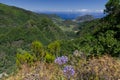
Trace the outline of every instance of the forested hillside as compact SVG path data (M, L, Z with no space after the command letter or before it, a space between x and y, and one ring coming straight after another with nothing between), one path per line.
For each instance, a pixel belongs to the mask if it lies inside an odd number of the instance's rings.
M82 51L86 53L88 54L86 55L100 55L107 54L118 57L119 55L120 57L120 44L119 46L120 42L120 19L119 21L120 13L120 9L119 9L120 7L119 2L120 4L119 0L116 0L115 2L112 0L111 0L105 5L106 7L105 12L107 15L107 16L101 19L96 19L88 22L84 22L79 25L79 30L77 34L78 36L79 34L80 38L72 40L73 41L68 41L68 45L70 45L65 48L68 48L70 52L71 48L70 50L69 46L72 46L72 49L77 49ZM65 40L65 44L67 44L66 42ZM70 44L71 42L71 45Z
M35 40L39 40L40 41L45 45L52 41L57 40L66 39L67 37L65 33L55 24L54 23L51 19L51 18L46 15L34 13L34 12L29 11L19 8L11 6L6 6L8 5L2 4L0 2L0 51L1 55L0 60L1 60L0 65L1 69L0 71L4 70L9 67L13 65L15 60L14 55L15 57L16 53L17 48L27 48L29 47L31 42Z

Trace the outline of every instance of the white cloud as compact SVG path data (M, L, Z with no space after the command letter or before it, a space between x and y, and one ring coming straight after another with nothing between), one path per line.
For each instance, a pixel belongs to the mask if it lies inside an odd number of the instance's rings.
M92 12L90 10L86 9L78 9L80 10L76 10L76 12Z
M94 12L97 13L103 13L103 12L102 8L101 10L96 10L84 9L78 9L80 10L76 10L74 11L79 12L90 13Z
M101 9L102 10L95 10L95 12L103 13L105 11Z
M86 9L81 9L73 10L70 9L66 10L48 10L45 11L53 12L74 12L87 13L103 13L103 10L102 9L98 10L94 10ZM39 11L44 12L45 10L41 10Z

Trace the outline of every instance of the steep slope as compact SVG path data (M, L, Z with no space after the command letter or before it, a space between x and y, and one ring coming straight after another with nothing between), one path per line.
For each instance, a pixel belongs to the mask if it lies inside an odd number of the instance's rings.
M39 32L39 37L41 36L43 40L44 41L48 42L53 40L55 39L59 39L67 37L62 35L65 35L60 28L55 25L50 19L49 17L48 19L48 16L40 14L35 13L25 10L11 6L3 5L5 4L0 4L0 28L2 32L0 32L1 33L6 34L7 36L11 34L12 34L12 31L13 33L15 28L16 30L16 32L19 33L19 32L22 33L19 31L27 30L25 31L26 33L29 29L33 28L31 29L36 30L33 32L37 32L35 33ZM17 30L18 27L22 29L23 30L17 31ZM24 36L25 34L23 32L22 32L23 34ZM32 30L28 31L31 32L31 31ZM26 34L29 35L29 34L30 33ZM31 34L30 36L32 37ZM36 36L35 34L34 36ZM0 43L2 43L1 41ZM3 35L2 36L3 38Z
M12 72L10 71L9 71L8 67L12 69L9 70L14 70L11 67L14 65L15 61L15 57L16 49L21 47L24 48L28 47L32 41L37 40L41 41L44 45L48 44L50 42L55 40L66 39L66 36L62 30L57 26L54 23L49 17L45 15L39 14L29 11L19 8L11 6L10 6L3 4L0 3L0 62L0 73L4 71L8 72L6 71Z

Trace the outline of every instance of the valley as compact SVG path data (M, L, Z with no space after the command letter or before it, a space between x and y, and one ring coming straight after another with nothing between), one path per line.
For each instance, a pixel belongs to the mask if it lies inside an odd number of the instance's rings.
M115 3L111 0L109 0L106 4L105 14L101 13L84 13L84 14L76 12L46 12L42 13L38 12L34 12L21 8L0 3L0 79L5 80L119 80L120 78L120 74L119 76L120 70L120 23L119 19L120 15L119 7L120 9L120 4ZM111 9L111 6L114 6L114 10ZM51 70L53 72L51 75ZM118 1L120 0L115 0Z

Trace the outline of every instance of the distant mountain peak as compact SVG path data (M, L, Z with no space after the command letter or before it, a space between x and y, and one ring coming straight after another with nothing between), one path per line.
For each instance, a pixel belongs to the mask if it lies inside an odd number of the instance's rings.
M82 16L77 17L74 21L79 22L92 21L90 20L96 19L91 15L87 14Z

